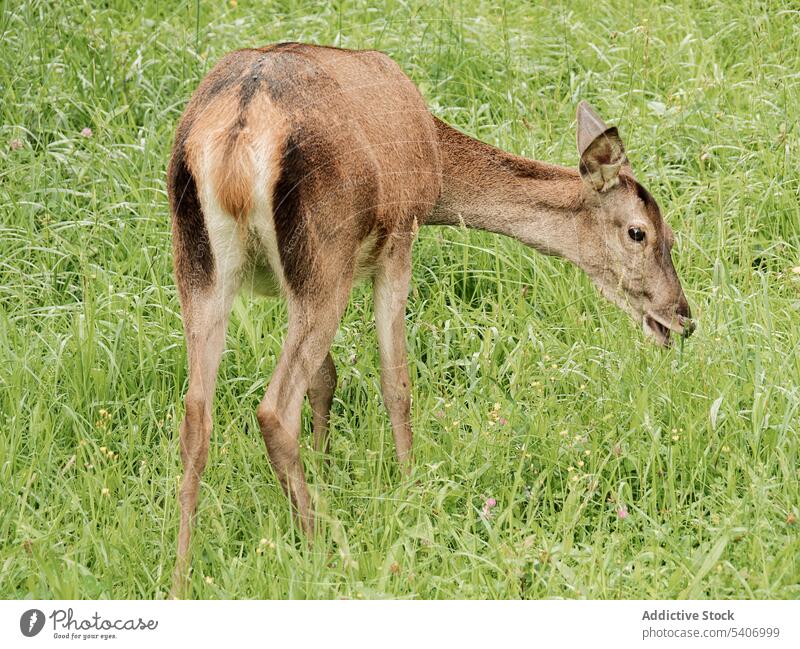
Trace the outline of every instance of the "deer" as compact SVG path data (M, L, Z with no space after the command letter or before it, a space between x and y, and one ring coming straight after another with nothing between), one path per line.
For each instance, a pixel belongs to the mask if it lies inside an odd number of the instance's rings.
M404 324L412 271L412 246L421 226L459 226L509 236L544 254L562 257L584 271L604 297L627 313L651 340L669 347L672 335L688 337L696 328L671 256L674 238L654 198L633 175L618 128L608 126L585 100L577 106L577 170L517 156L468 136L431 114L415 84L387 54L370 50L352 50L298 43L280 43L226 54L198 85L178 123L167 174L175 277L187 349L188 380L179 440L184 474L179 489L180 522L172 593L178 597L188 583L190 538L196 512L200 479L207 462L212 424L212 400L234 296L241 292L286 299L289 326L274 371L256 413L270 463L306 539L314 538L315 519L300 454L301 414L305 396L311 407L314 450L328 453L330 412L338 376L329 350L355 281L371 280L384 404L390 421L399 464L407 473L412 460L411 395Z

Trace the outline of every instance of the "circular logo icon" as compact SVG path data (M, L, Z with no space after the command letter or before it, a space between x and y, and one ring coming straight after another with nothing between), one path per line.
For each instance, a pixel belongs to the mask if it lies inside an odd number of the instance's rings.
M36 609L31 609L24 612L20 619L20 628L23 635L27 637L32 637L37 635L42 629L45 623L45 617L43 611Z

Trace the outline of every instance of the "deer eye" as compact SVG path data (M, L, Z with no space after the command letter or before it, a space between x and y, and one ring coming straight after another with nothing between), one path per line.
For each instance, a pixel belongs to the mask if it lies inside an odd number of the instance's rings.
M640 242L644 241L646 235L644 231L637 227L632 227L628 229L628 234L631 239L636 242Z

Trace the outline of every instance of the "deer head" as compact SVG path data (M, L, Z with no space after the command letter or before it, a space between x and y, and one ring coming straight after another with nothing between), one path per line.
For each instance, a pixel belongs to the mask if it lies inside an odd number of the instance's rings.
M671 251L674 241L672 231L662 217L658 205L649 192L636 180L628 163L623 144L616 127L608 127L587 102L580 102L577 111L577 143L580 160L579 170L584 184L584 205L586 213L580 223L579 250L575 260L587 273L603 295L631 315L658 344L669 346L671 331L688 337L695 329L690 310L671 258Z

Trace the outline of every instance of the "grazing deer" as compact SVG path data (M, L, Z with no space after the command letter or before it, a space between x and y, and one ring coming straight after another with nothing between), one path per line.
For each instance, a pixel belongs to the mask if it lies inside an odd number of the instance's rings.
M188 548L201 474L206 464L211 428L211 406L232 300L243 285L265 295L284 295L288 303L288 333L273 376L256 413L269 458L305 532L311 536L315 525L298 445L303 397L307 394L313 413L314 447L325 452L336 372L329 350L355 280L372 277L384 401L392 426L398 459L406 468L411 457L410 388L404 333L404 316L411 275L411 247L420 225L459 225L507 235L546 254L562 256L586 271L603 295L629 313L655 341L668 346L671 332L688 336L693 329L689 308L671 259L673 236L650 193L634 178L616 127L609 128L585 101L577 107L577 141L580 164L576 170L514 156L463 134L431 115L413 83L387 55L373 51L354 51L284 42L259 49L243 49L225 56L199 85L178 126L168 172L175 271L188 349L189 381L179 439L184 472L179 498L181 514L173 592L180 593L188 571Z

